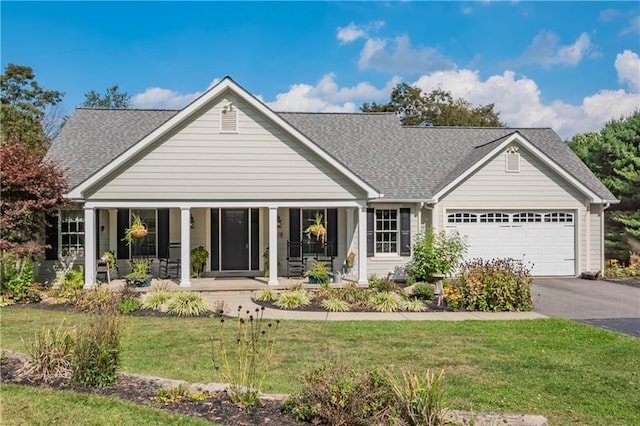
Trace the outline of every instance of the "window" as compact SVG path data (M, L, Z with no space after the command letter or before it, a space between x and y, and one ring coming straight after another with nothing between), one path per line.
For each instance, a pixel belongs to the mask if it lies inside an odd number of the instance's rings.
M466 213L455 213L449 214L447 219L448 223L474 223L478 222L478 218L476 214L472 213L468 213L464 212Z
M509 215L504 213L491 212L489 213L484 213L479 215L479 221L482 223L509 223Z
M549 222L556 223L560 222L565 223L572 223L573 221L573 214L571 213L557 212L551 212L553 213L548 213L544 215L544 222Z
M326 209L301 209L301 234L303 241L303 255L314 255L323 250L319 246L318 248L319 242L314 238L308 239L304 231L315 221L316 215L322 215L322 220L326 230L327 226L327 213Z
M60 233L61 239L60 252L62 257L73 256L84 256L84 214L83 210L70 210L68 211L62 211L60 217Z
M530 212L520 212L522 213L517 213L513 215L513 223L531 223L542 222L542 215L538 213Z
M377 209L375 212L375 253L398 253L398 211L395 209Z
M133 243L130 248L130 252L132 257L140 256L157 257L157 225L156 210L147 209L145 210L131 210L130 215L130 221L132 220L131 216L135 214L139 216L146 225L148 232L146 237Z

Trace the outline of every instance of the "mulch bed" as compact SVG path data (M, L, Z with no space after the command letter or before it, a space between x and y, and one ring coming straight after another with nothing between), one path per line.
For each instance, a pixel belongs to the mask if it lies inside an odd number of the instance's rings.
M292 309L287 309L291 311L316 312L328 312L327 310L314 300L308 305L300 308ZM425 312L443 312L452 311L444 305L438 307L437 302L433 301L430 303L424 303L428 310ZM252 302L257 305L272 309L279 310L284 310L276 305L274 302L260 301L261 300L252 299ZM371 309L355 308L347 312L377 312ZM402 312L408 312L407 310Z
M125 375L120 375L115 385L103 388L93 388L67 385L65 381L60 379L45 383L32 377L20 377L18 373L24 362L18 357L10 355L4 355L0 360L1 379L3 383L10 383L59 390L64 390L118 398L125 401L151 406L175 413L201 418L220 424L232 426L267 425L298 426L307 424L281 412L281 403L277 401L265 400L253 407L243 408L233 403L224 392L212 393L209 398L201 401L186 399L175 403L165 404L155 399L163 387L147 379Z

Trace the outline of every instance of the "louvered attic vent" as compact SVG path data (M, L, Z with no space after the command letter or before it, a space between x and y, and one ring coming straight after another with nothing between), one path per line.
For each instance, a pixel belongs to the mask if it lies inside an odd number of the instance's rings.
M220 122L220 129L221 133L237 133L238 131L237 109L233 103L229 103L221 109Z
M514 146L507 148L506 155L506 172L516 173L520 171L520 156L518 152L518 148Z

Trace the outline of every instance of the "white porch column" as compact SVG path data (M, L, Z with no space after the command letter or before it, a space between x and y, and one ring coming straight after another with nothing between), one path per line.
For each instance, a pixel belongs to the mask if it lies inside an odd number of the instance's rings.
M354 209L350 208L346 209L346 227L347 233L346 250L347 256L353 249L353 243L355 231L354 213Z
M278 271L277 264L278 254L277 225L278 207L269 207L269 278L268 285L278 285Z
M358 221L358 250L359 252L357 257L358 261L358 285L363 286L368 286L367 267L367 209L366 205L359 208Z
M190 277L191 279L190 243L190 207L181 207L181 224L180 228L181 236L181 272L180 287L191 287Z
M85 228L84 255L85 259L84 272L84 288L87 289L95 287L96 265L96 248L95 209L84 207L84 222Z

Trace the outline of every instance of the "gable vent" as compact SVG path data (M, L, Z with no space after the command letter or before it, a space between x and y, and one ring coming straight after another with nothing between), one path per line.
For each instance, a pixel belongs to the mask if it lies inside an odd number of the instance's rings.
M516 173L520 171L520 156L518 152L518 147L509 147L506 152L506 172Z
M238 129L237 110L233 103L229 103L221 109L220 122L220 129L221 133L237 133Z

